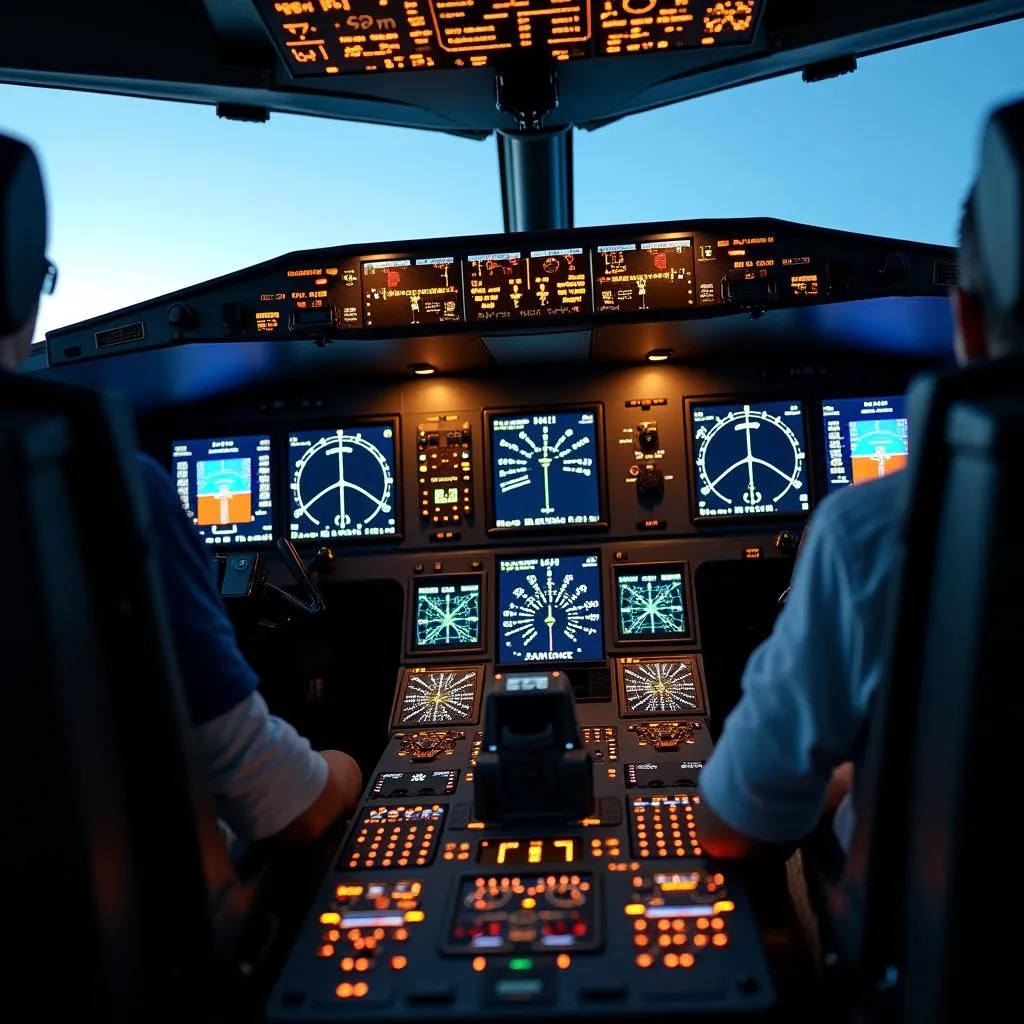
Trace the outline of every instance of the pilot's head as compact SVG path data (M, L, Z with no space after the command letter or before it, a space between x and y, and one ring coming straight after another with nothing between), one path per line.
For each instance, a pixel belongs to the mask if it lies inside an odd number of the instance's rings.
M954 293L957 351L960 361L1024 353L1024 100L1001 108L992 114L985 129L978 175L966 204L962 221L959 258L960 287Z
M24 143L0 134L0 369L14 370L28 354L35 327L40 295L43 290L52 291L57 273L46 257L47 226L46 203L40 167L33 151Z

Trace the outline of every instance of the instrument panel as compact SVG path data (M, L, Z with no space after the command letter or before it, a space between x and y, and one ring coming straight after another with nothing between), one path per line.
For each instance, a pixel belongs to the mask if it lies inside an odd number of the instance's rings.
M637 417L627 403L615 411L618 432L605 424L610 412L603 403L543 404L530 408L435 412L403 431L401 416L305 421L270 431L172 439L166 450L182 504L209 546L268 545L281 533L296 543L435 545L456 547L484 537L514 541L521 537L714 531L736 521L802 520L824 494L898 471L909 458L910 433L902 395L823 397L792 387L782 396L674 397L669 379L663 396L637 400L649 409ZM668 578L635 579L619 576L620 597L634 604L615 627L622 641L683 639L688 629L674 604L681 582ZM472 650L479 640L469 620L479 614L480 592L461 591L416 592L424 618L416 650ZM511 562L498 573L511 592L552 586L560 601L566 597L557 579L537 585L526 580L538 567L513 569ZM506 604L508 615L526 616L529 599ZM577 581L590 569L581 563L571 570Z
M802 309L833 301L911 295L944 295L957 274L952 251L940 247L821 229L766 218L594 227L557 231L398 242L298 252L89 321L47 333L48 359L53 366L194 341L254 341L419 339L458 334L493 335L701 319L749 310Z

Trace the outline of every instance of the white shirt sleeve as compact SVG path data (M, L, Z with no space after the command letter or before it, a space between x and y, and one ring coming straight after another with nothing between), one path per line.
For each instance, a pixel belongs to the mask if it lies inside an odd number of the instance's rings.
M261 695L254 693L227 712L198 727L200 749L207 768L209 782L219 816L239 838L249 840L265 839L278 833L309 808L322 792L327 781L327 763L292 726L270 714Z
M769 638L753 653L744 671L742 698L726 720L720 740L700 777L702 797L723 821L749 837L766 842L789 842L803 837L813 829L819 818L833 768L851 757L862 728L862 696L856 681L866 672L863 653L872 643L882 645L878 637L865 637L862 600L871 596L862 592L861 566L850 564L851 538L839 509L843 502L825 501L820 508L796 566L789 596Z

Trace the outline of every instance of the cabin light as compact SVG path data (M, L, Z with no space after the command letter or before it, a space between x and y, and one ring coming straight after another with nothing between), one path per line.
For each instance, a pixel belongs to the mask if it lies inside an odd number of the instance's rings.
M413 374L421 376L427 376L435 374L437 372L435 367L428 363L424 363L416 363L408 364L408 368Z
M673 354L674 350L670 348L660 348L649 351L646 357L649 362L658 362L667 361Z

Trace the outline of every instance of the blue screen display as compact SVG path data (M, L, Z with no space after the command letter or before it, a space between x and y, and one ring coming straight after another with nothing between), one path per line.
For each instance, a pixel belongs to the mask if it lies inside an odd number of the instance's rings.
M598 415L594 408L571 411L491 414L489 424L494 529L529 529L541 527L582 526L602 523L599 469Z
M290 512L290 537L294 540L313 540L346 538L393 537L398 535L395 427L390 424L376 424L309 432L297 432L289 434Z
M821 401L829 492L886 476L905 468L910 452L909 426L904 395L887 397L855 398Z
M797 401L694 405L692 409L692 433L697 519L742 515L748 516L806 512L810 508L805 461L805 432L802 405Z
M603 630L600 564L598 554L575 554L570 555L498 560L498 663L504 664L553 663L601 661L605 656Z
M228 438L181 440L172 442L172 472L181 502L203 540L210 545L249 544L274 541L273 493L270 438L266 434Z

